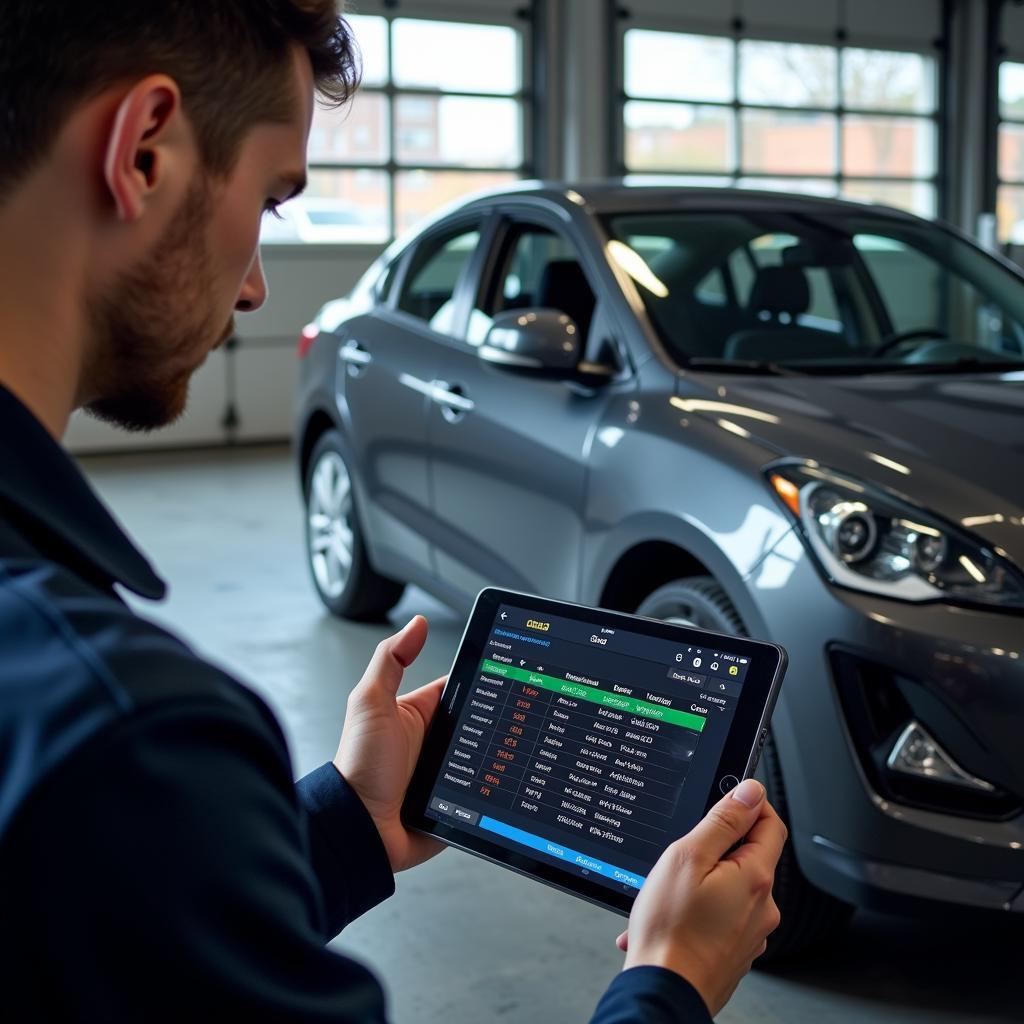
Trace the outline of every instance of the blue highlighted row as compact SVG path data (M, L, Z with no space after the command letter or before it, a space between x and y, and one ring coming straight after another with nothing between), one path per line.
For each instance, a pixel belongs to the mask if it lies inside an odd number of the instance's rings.
M494 629L495 635L515 639L519 641L545 647L550 647L550 642L549 640L528 636L526 636L499 628Z
M645 881L645 877L615 867L554 842L488 817L482 816L479 822L480 827L533 849L634 888L639 889Z

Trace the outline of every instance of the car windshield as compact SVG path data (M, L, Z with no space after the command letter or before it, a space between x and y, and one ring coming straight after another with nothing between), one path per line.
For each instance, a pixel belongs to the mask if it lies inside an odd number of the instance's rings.
M981 251L940 227L864 211L838 210L834 212L649 212L614 215L604 221L612 240L607 252L633 279L665 347L680 364L729 370L814 373L947 372L1024 367L1024 282Z

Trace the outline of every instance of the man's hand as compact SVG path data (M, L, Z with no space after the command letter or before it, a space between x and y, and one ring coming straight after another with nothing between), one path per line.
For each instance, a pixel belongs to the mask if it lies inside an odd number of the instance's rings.
M427 836L407 831L400 820L400 810L429 724L438 705L445 681L443 677L404 696L396 697L405 670L421 652L427 636L427 619L416 615L403 630L381 642L358 685L349 696L343 732L334 765L362 801L376 824L395 873L423 862L442 850L444 846Z
M646 965L662 966L680 974L698 990L713 1017L721 1010L752 963L765 949L767 935L778 926L780 915L772 897L774 871L788 834L786 828L766 799L763 785L748 779L720 801L690 833L667 848L650 873L635 902L626 933L619 936L618 945L627 952L625 968ZM729 854L729 850L745 836L746 842Z

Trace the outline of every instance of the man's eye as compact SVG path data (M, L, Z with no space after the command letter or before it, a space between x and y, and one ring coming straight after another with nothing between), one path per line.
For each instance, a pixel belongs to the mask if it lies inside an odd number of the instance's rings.
M267 200L264 206L264 212L268 213L277 219L282 220L284 219L283 215L279 212L280 203L275 200Z

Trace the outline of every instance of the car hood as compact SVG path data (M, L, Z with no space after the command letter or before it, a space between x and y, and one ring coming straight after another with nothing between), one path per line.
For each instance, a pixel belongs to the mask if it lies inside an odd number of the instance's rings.
M960 524L1007 551L1020 566L1024 563L1024 371L998 375L918 376L891 375L853 378L697 376L681 377L674 401L696 414L727 424L724 429L742 428L753 441L775 455L806 458L895 492L915 504Z

